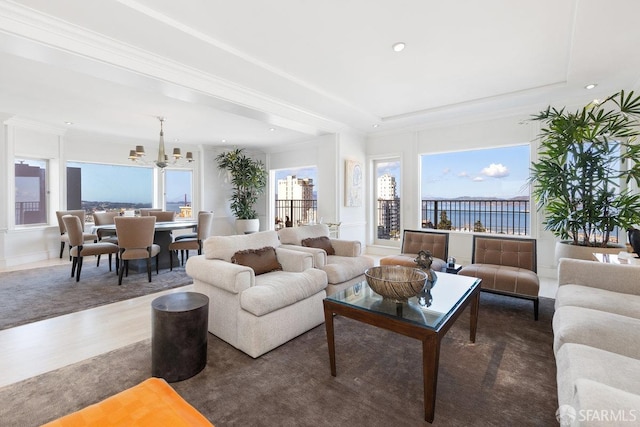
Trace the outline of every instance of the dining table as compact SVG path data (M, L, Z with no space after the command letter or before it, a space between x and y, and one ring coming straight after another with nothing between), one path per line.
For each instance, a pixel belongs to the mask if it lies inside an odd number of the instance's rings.
M177 220L175 221L170 221L156 222L155 226L154 243L160 246L161 250L157 257L158 267L162 269L166 268L170 268L171 258L173 255L169 249L169 246L173 240L172 232L176 230L185 229L190 229L197 230L198 220ZM132 260L129 264L129 268L137 272L146 272L146 262L143 260ZM105 225L93 225L92 232L96 232L99 230L112 231L116 231L115 224L109 224Z

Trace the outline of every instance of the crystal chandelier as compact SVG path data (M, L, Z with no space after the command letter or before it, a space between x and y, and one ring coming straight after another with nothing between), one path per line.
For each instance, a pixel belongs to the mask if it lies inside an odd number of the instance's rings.
M163 169L168 166L181 164L182 160L182 156L180 148L174 148L172 154L172 159L166 154L165 149L163 130L163 123L165 119L164 117L158 117L160 124L160 129L159 146L157 159L152 162L158 168ZM144 146L138 144L134 150L130 150L129 157L128 157L132 162L147 164L144 158L145 154ZM183 160L189 163L194 162L193 153L189 151Z

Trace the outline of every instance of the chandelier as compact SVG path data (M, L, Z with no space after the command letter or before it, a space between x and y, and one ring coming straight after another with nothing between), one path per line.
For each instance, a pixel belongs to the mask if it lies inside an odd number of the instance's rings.
M159 146L157 159L152 162L157 167L161 169L171 165L179 165L183 161L180 148L174 148L172 154L171 160L165 151L163 131L163 123L165 119L164 117L158 117L160 124ZM147 164L144 158L145 154L144 146L138 144L134 150L130 150L128 159L137 163ZM186 154L184 161L190 163L194 161L193 154L189 150Z

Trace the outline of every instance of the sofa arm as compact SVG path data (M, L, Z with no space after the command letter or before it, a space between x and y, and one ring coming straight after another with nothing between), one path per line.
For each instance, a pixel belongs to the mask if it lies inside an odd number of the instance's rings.
M361 256L361 242L356 240L351 240L331 239L331 243L334 249L336 255L341 256L352 257Z
M622 265L603 263L592 261L563 258L559 260L558 269L558 282L559 286L569 284L587 286L627 294L640 295L640 283L638 279L640 276L640 266L630 265Z
M289 244L284 244L279 247L285 249L311 254L313 258L313 268L321 268L327 265L327 255L325 251L321 249L317 248L307 247Z
M198 256L189 257L185 269L187 274L195 280L200 281L236 294L241 292L255 284L255 275L253 270L249 267L231 263L222 260L212 259L206 259L203 254Z
M276 248L276 255L279 263L282 265L283 271L294 272L302 272L313 267L313 256L311 253L280 247Z

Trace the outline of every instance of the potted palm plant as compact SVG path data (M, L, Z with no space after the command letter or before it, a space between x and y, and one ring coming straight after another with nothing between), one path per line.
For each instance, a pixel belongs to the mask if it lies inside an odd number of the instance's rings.
M561 240L556 246L556 257L570 257L591 259L591 252L606 252L606 248L613 246L612 233L616 231L621 234L634 225L640 223L640 196L629 191L620 184L632 181L640 185L640 146L635 143L639 133L638 120L640 113L640 96L621 91L600 102L595 101L574 112L550 107L534 116L532 120L542 122L538 160L532 163L530 180L538 210L543 210L545 228ZM574 254L572 248L584 247L581 254ZM621 250L617 245L613 252Z
M229 177L230 182L233 188L230 200L231 204L231 209L236 218L236 226L237 232L241 234L255 232L259 230L259 224L258 215L255 209L255 205L260 195L263 194L267 183L268 174L262 162L251 158L246 155L243 149L236 148L232 150L220 153L215 159L219 169L227 172Z

